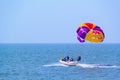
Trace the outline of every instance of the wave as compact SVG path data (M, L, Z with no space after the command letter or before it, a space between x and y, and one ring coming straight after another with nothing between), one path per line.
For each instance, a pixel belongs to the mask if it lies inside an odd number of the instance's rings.
M116 65L107 65L95 64L84 64L80 63L76 65L76 67L87 68L119 68L120 70L120 66ZM59 63L54 63L50 64L42 65L45 67L70 67L70 66Z

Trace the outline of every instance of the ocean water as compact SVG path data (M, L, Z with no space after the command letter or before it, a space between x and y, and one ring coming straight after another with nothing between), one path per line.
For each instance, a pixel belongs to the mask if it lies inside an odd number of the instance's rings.
M120 44L0 44L0 80L120 80ZM66 56L68 55L74 58L75 61L79 54L82 58L78 65L76 66L67 66L59 63L59 58L62 57Z

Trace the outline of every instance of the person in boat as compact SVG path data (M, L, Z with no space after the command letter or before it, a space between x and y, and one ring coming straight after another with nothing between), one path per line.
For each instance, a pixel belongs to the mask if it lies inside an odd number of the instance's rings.
M74 61L74 59L69 57L70 56L66 56L66 57L60 59L60 60L65 61ZM81 60L81 56L78 56L77 61L80 61Z
M69 56L67 56L63 59L66 61L69 61Z
M69 61L69 56L66 56L66 61Z
M81 56L78 56L77 61L80 61L81 60Z
M67 57L62 58L62 61L69 61L69 56L65 56Z
M70 61L74 61L73 58L70 58Z
M63 58L62 61L66 61L66 58Z

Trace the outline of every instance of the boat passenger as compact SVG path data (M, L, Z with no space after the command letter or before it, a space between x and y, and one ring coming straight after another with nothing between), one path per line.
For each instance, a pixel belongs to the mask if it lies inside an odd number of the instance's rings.
M66 60L68 61L69 60L69 56L66 56Z
M66 57L61 60L66 61Z
M78 61L82 60L81 59L81 56L78 56L77 62Z
M63 58L62 61L69 61L69 56L67 56Z
M70 61L73 61L73 58L71 58Z

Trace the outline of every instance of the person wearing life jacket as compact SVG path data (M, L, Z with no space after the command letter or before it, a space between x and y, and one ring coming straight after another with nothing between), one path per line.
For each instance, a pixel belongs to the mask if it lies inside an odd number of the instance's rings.
M69 61L69 56L66 56L66 61Z
M62 61L69 61L69 56L67 56L63 58Z

